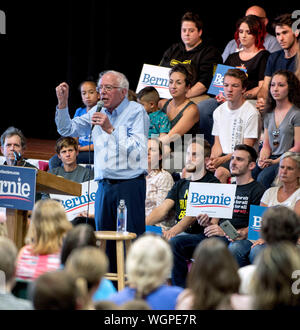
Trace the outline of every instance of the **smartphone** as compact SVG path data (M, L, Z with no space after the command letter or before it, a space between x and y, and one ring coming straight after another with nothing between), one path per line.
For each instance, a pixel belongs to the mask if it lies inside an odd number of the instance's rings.
M237 232L237 231L235 227L233 226L229 220L227 220L220 224L220 226L225 233L230 239L234 240L241 235Z

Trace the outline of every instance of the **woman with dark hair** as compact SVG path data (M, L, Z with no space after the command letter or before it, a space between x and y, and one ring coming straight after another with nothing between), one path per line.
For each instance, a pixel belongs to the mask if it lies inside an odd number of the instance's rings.
M171 162L170 167L172 168L171 173L174 170L181 171L184 166L184 161L183 152L186 148L184 144L183 136L187 134L191 136L196 136L196 134L200 133L199 124L199 113L196 104L185 96L193 84L194 76L192 67L190 65L182 64L177 64L169 71L169 89L170 93L173 98L168 100L165 104L162 110L167 114L171 125L171 128L168 134L160 137L160 139L164 145L164 152L167 153L171 151L167 147L170 143L175 142L173 147L171 143L171 150L175 152L171 154Z
M248 78L248 83L246 91L244 95L244 99L256 99L258 92L263 84L266 65L270 53L264 49L264 45L265 26L257 16L253 15L249 15L244 17L237 22L237 26L235 34L235 38L237 45L241 50L228 56L224 64L230 66L246 70ZM198 108L200 115L200 128L206 139L213 145L213 138L211 134L213 123L213 112L217 107L226 101L222 92L214 98L209 99L199 103Z
M267 61L270 54L264 47L265 26L257 16L252 15L248 15L238 21L235 35L235 39L238 47L242 47L242 50L229 56L225 62L226 65L228 65L247 70L248 78L248 89L245 98L250 99L256 99L259 90L263 83L264 77L264 73Z
M263 146L260 152L257 165L252 174L255 179L263 184L268 189L276 177L281 155L288 151L296 152L300 152L300 83L294 73L286 70L279 70L272 76L270 84L265 116L264 117L264 139Z
M173 98L168 100L164 105L163 109L167 114L171 124L171 129L169 133L161 139L165 142L169 140L175 135L183 136L185 134L195 134L199 133L199 115L196 104L185 96L193 84L194 78L192 67L189 65L181 64L177 64L169 71L169 89L170 93Z

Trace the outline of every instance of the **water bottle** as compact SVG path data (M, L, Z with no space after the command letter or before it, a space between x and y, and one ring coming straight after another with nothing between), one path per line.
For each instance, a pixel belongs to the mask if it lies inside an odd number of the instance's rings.
M117 210L117 232L123 233L127 233L127 209L125 204L125 200L121 199Z

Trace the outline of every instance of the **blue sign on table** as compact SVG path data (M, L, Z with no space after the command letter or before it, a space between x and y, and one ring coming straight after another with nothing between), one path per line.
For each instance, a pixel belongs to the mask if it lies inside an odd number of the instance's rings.
M258 240L260 237L260 231L262 222L262 218L263 214L267 209L267 207L260 206L256 205L250 205L249 225L248 230L248 240Z
M18 167L4 166L0 166L0 207L22 210L32 210L35 202L36 178L36 169L32 168Z

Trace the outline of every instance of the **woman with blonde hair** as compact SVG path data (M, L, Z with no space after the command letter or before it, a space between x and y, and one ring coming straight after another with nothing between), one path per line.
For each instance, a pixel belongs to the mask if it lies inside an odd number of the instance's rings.
M18 256L16 274L16 278L27 281L35 280L37 277L46 272L55 270L60 267L60 252L65 234L72 228L72 224L67 219L64 208L60 202L50 199L37 201L34 207L27 235L25 240L26 244L20 251Z
M123 304L134 299L144 299L149 305L152 310L175 310L177 296L183 289L179 287L166 285L166 281L171 272L173 258L171 249L167 241L158 235L146 234L136 240L132 245L127 256L126 265L129 284L125 289L110 297L109 299L119 305Z
M95 309L92 299L93 295L97 290L102 279L104 275L108 269L108 259L104 252L97 247L89 246L84 246L86 247L77 248L72 251L66 262L65 268L66 272L75 277L80 288L82 293L81 298L81 303L82 309Z

